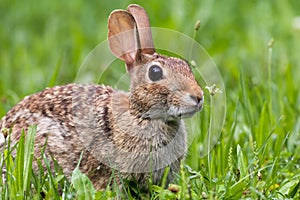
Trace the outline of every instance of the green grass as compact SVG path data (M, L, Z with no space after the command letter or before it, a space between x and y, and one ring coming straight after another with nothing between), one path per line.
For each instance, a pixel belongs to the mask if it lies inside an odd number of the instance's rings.
M191 143L186 160L182 165L178 178L171 186L176 193L159 186L151 186L149 194L139 192L138 188L131 187L140 197L152 199L192 199L207 198L211 199L246 198L260 199L283 198L300 198L300 100L299 85L300 63L299 59L300 45L300 29L294 25L296 17L300 15L300 1L240 1L236 0L222 1L199 0L181 1L124 1L119 0L105 1L88 1L74 0L69 2L59 1L44 1L30 0L25 2L2 0L0 7L1 28L0 33L0 116L4 115L8 110L25 96L41 90L48 86L66 84L74 81L78 70L88 53L102 41L106 39L107 29L107 17L113 9L124 8L131 3L142 4L148 12L152 26L173 29L192 37L196 20L201 19L200 29L196 33L195 38L208 52L219 69L226 88L222 95L227 95L227 114L220 138L209 154L202 156L205 138L209 125L210 114L213 108L210 104L216 96L210 97L209 91L205 90L206 104L202 113L186 124L194 124L200 120L200 124L188 129L198 132ZM5 183L0 183L1 199L39 199L43 197L47 199L83 199L86 194L98 199L112 198L121 195L117 190L95 191L86 177L77 170L74 171L72 180L67 180L57 165L54 175L43 168L41 163L48 163L51 158L44 158L40 161L38 173L33 174L31 167L32 146L29 137L24 137L15 148L17 154L16 159L12 159L11 148L1 152L1 167L5 163L7 167L6 172L8 176ZM102 81L107 84L112 84L124 70L124 66L119 61L119 66L106 73ZM126 197L132 197L132 192L127 192ZM34 130L27 135L34 135ZM273 39L275 44L269 44Z

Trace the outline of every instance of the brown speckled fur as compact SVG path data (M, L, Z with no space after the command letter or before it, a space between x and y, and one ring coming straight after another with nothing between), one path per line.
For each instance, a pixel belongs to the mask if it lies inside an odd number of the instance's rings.
M181 59L163 56L156 53L154 49L141 46L141 51L137 50L135 55L131 53L117 54L130 49L128 45L123 46L110 38L124 29L128 29L127 25L122 27L122 23L129 22L130 26L150 25L144 20L138 20L139 17L148 19L143 8L136 5L130 5L128 9L133 13L121 10L115 11L111 14L109 24L110 31L109 36L111 50L115 55L126 62L128 71L131 79L130 92L119 91L107 86L91 84L84 85L74 84L53 87L27 97L10 110L0 121L0 131L12 129L11 138L14 143L18 140L22 129L26 130L31 125L37 125L37 133L35 141L35 157L41 156L39 150L44 144L47 138L46 154L53 156L63 169L64 173L69 177L77 164L81 153L83 152L83 158L80 164L80 170L89 176L96 189L102 189L106 187L113 170L118 172L123 178L137 181L141 186L146 186L152 171L153 182L158 185L164 172L165 167L170 166L170 172L167 180L170 181L179 168L180 163L186 152L186 133L182 117L189 117L201 110L203 103L203 93L196 81L188 64ZM149 69L151 65L158 65L163 71L163 78L158 81L153 81L148 77ZM137 43L153 46L152 41L141 37L146 41ZM4 148L4 134L0 138L0 149ZM147 37L151 37L151 32L146 32Z

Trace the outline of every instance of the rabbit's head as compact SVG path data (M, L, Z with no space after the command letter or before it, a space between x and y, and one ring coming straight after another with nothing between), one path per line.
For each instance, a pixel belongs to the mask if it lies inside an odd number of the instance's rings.
M191 69L187 62L178 58L163 56L156 53L152 39L151 29L147 14L143 8L137 5L130 5L127 10L114 10L109 17L108 26L109 31L108 35L111 52L126 63L127 70L130 76L131 82L130 89L131 91L129 100L130 102L130 111L138 117L154 119L162 119L167 120L176 119L182 117L189 117L202 109L204 97L203 92L195 79Z

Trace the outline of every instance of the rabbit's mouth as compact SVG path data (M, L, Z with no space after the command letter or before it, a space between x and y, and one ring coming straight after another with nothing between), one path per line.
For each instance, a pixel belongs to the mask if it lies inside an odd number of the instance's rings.
M185 107L170 106L166 111L164 108L156 109L151 109L151 111L149 111L143 114L143 118L158 119L160 118L168 121L176 119L185 118L190 118L196 114L196 113L201 111L202 109L202 103L201 105L193 106L183 106Z
M178 105L170 104L172 105L168 108L167 115L173 118L189 118L196 114L196 113L201 111L203 107L204 101L204 97L202 96L201 98L197 99L190 95L187 95L181 98L182 102ZM189 97L187 98L186 96L187 96Z
M168 115L172 118L190 118L196 114L196 113L201 111L202 109L202 103L201 105L193 106L179 107L171 106L168 111Z
M179 115L178 117L183 118L190 118L194 116L198 111L191 111L193 112L189 112L180 114Z

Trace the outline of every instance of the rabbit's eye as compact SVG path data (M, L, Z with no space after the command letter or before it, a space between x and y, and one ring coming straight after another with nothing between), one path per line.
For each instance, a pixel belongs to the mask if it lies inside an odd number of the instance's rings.
M161 67L157 65L152 65L149 69L148 75L151 81L157 81L162 79L163 75L163 71Z

